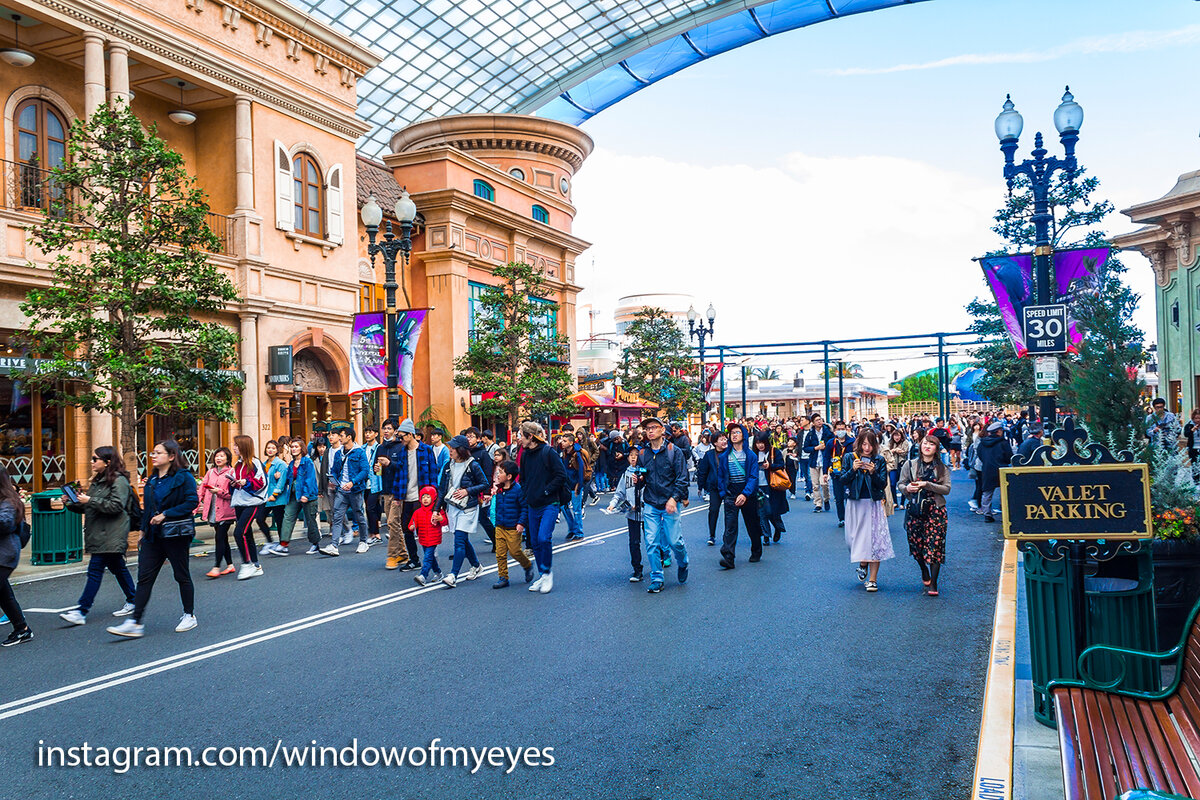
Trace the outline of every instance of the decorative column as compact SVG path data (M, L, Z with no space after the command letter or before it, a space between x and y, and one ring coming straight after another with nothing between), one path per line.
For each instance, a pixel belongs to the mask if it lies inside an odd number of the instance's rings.
M110 43L108 48L109 60L109 100L114 101L121 98L127 105L130 100L128 57L128 47L122 43Z
M105 101L104 37L98 32L86 30L83 34L84 46L84 107L85 117L90 117ZM126 77L126 92L129 90Z
M235 211L253 211L255 207L254 200L254 168L251 111L251 97L239 96L235 100L235 159L236 181L236 202Z
M259 406L257 323L258 313L243 312L239 314L241 322L241 356L242 370L245 375L245 386L243 390L241 410L240 429L241 433L255 438L256 444L259 431Z

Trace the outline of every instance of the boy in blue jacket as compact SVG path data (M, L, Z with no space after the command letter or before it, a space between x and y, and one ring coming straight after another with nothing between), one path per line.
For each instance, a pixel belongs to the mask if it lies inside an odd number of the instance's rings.
M528 510L521 487L516 481L520 469L515 461L507 460L494 468L493 508L495 515L495 538L498 578L492 589L508 588L508 555L512 556L525 570L525 583L533 582L533 562L524 554L522 546L522 534L528 524Z

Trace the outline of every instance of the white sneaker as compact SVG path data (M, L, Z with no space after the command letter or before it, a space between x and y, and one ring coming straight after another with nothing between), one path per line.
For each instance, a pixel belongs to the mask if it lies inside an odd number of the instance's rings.
M136 606L132 603L126 601L121 608L116 611L112 612L112 616L117 617L123 617L128 616L134 612Z
M266 552L270 555L275 556L285 557L289 555L289 548L277 543L276 544L272 544L271 549Z
M141 638L144 634L144 625L138 623L131 619L126 619L118 626L110 626L105 630L111 634L129 638Z
M356 549L356 553L361 554L369 552L369 545L364 541L360 541Z
M316 545L311 545L306 554L308 555L312 555L316 554L320 551Z
M540 588L547 576L546 575L542 575L534 581L528 588L528 591L532 592L536 592L540 591Z
M340 552L335 544L331 543L320 548L319 552L328 556L339 556Z
M176 632L184 632L189 631L197 627L198 623L196 617L191 614L185 614L181 616L180 620L175 629Z
M250 579L262 575L262 569L251 562L241 565L237 574L237 579L238 581Z
M351 534L347 533L342 536L339 544L343 546L349 545L353 543L354 538Z
M418 573L418 574L414 576L414 581L418 584L422 586L427 585L427 579L425 576Z
M968 506L970 510L974 511L978 509L980 505L973 499L968 500Z
M261 555L266 555L271 552L275 545L273 542L268 542L263 544L260 548L259 553Z
M552 572L545 574L537 590L542 594L549 593L553 587L553 583Z
M479 577L482 569L481 565L477 565L470 568L466 576L466 580L474 580Z
M450 588L454 588L456 585L456 576L452 573L446 575L442 580L443 584Z
M60 618L73 625L82 625L86 624L86 616L77 609L73 609L59 614Z

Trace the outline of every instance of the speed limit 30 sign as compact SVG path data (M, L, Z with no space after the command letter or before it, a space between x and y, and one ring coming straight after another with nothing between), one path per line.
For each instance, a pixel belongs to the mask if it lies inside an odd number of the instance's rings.
M1024 311L1024 325L1026 349L1029 355L1060 354L1067 352L1067 310L1065 304L1025 306Z

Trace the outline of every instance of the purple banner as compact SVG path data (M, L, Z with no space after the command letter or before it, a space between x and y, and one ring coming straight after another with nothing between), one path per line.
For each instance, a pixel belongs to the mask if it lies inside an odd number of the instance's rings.
M1032 303L1034 293L1033 258L1029 253L988 257L980 260L984 274L996 300L999 311L1016 353L1020 358L1027 354L1023 328L1024 308ZM1097 292L1104 267L1110 252L1109 248L1089 248L1054 252L1054 271L1057 302L1067 304L1068 328L1068 351L1077 352L1084 336L1073 313L1079 298Z
M1032 269L1032 256L1019 254L988 257L981 259L980 264L997 303L998 309L1018 358L1027 354L1024 338L1023 323L1023 310L1030 302L1033 292Z
M386 342L386 314L382 312L355 314L352 330L350 352L350 395L385 388L387 383ZM396 327L396 351L398 362L398 385L401 391L410 396L413 394L413 377L414 357L428 309L414 309L398 312Z
M349 391L351 395L386 387L386 315L382 312L356 314L353 322L350 346L350 368Z

